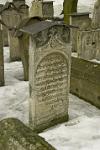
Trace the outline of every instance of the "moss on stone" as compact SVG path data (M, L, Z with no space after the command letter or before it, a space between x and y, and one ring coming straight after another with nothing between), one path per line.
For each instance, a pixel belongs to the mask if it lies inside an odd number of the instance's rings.
M8 119L2 120L0 123L0 150L55 150L55 148L54 148L49 144L42 138L39 136L32 130L26 126L20 121L16 119L12 118L10 118Z

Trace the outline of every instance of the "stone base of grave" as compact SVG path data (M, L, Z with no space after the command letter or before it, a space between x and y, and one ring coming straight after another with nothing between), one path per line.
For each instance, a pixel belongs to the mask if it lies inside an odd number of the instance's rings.
M16 119L8 118L10 119L7 119L0 121L0 150L55 150L55 148L54 148L49 144L42 138L35 133L29 128L22 123L22 122Z
M84 60L80 58L78 58L72 57L72 61L71 76L71 93L75 94L76 95L81 98L82 98L87 101L99 108L100 108L100 64L98 63L96 63Z
M67 116L63 116L55 119L50 122L49 120L47 123L39 125L34 126L34 121L33 123L30 119L30 126L35 132L39 133L48 128L53 127L51 126L56 126L58 124L63 123L67 121L68 121L69 117L69 115L65 115Z

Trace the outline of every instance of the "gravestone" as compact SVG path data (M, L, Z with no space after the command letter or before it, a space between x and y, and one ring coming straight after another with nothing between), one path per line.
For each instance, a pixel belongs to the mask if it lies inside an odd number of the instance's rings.
M96 59L100 60L100 37L99 39L100 35L100 31L99 29L95 30L91 30L93 29L89 30L80 30L78 31L77 44L78 42L77 46L78 44L77 49L78 57L81 58L88 60L94 59L98 58Z
M3 6L3 4L0 4L0 20L1 18L1 13ZM1 30L2 26L0 23L0 28Z
M71 30L71 34L72 48L72 52L77 52L77 33L79 29L85 22L86 23L88 24L90 22L89 13L87 12L83 13L74 13L70 15L70 25L77 26L75 27L79 27L79 28L72 28Z
M45 1L39 0L41 1L38 0L37 1L33 1L32 4L31 8L30 9L30 17L38 16L41 17L49 19L52 19L54 15L53 2L54 1Z
M15 5L14 3L7 2L4 7L4 9L2 11L2 19L4 22L10 29L15 28L16 28L19 23L25 18L28 17L28 11L29 7L25 4L20 4L20 0L19 3L19 5ZM8 34L8 38L10 49L10 60L13 61L20 60L21 58L18 43L18 39L14 37L13 32L13 30L9 30Z
M32 131L34 130L32 130L23 124L20 120L12 118L7 118L9 119L5 119L1 121L0 122L0 150L57 150L54 148L41 137L37 135L37 134Z
M30 56L29 63L30 64L29 71L30 95L30 124L33 129L38 132L42 130L57 124L68 120L68 104L69 99L68 95L69 95L70 73L71 50L70 37L70 28L60 22L41 21L41 22L35 24L29 28L25 27L23 31L31 35L31 41L29 53L29 58Z
M3 28L3 46L8 46L8 34L7 33L8 31L6 27L1 25L0 23L0 29ZM0 4L0 19L2 19L2 10L4 7L4 5Z
M34 25L36 23L40 21L41 21L43 20L39 17L30 17L32 18L27 18L22 21L17 28L18 28L18 30L16 34L17 38L18 36L19 45L19 49L21 53L21 58L24 70L24 79L25 81L29 80L29 35L23 32L22 31L24 27L26 27L30 28L30 25Z
M100 18L100 0L98 0L95 2L93 15L92 22L92 26L95 28L100 28L100 20L99 22Z
M20 5L25 5L25 0L13 0L13 4L17 7L22 6Z
M0 86L3 86L4 84L4 64L3 51L3 43L2 34L2 30L0 28Z

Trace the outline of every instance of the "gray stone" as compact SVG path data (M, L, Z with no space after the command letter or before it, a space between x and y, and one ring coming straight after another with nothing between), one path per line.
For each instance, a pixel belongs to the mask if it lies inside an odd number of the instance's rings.
M91 19L89 17L89 13L87 12L83 13L74 13L70 15L70 25L72 25L78 27L80 27L78 28L72 28L71 30L71 34L72 48L72 52L77 52L77 33L79 29L80 28L82 27L84 26L84 28L88 28L88 23L90 26Z
M81 58L88 60L95 59L96 59L100 60L100 37L99 39L100 35L100 29L94 30L90 29L92 30L82 30L78 31L77 40L77 49L78 57Z
M98 0L95 2L93 15L92 22L92 26L95 28L100 28L100 20L99 22L100 18L100 0Z
M24 27L30 27L30 25L34 25L37 21L38 22L43 20L39 17L30 17L32 18L27 18L22 21L17 28L18 28L18 30L16 34L17 38L18 36L19 45L19 49L21 54L21 58L24 70L24 79L25 81L29 80L29 35L23 32L20 31L23 30Z
M32 5L30 9L30 17L38 16L49 19L52 19L54 15L53 2L54 1L45 1L39 0L41 1L36 0L38 1L34 1L33 0Z
M2 19L3 21L10 29L13 28L17 27L22 20L27 17L28 17L29 13L28 10L28 6L25 4L15 5L12 3L7 2L4 7L2 11ZM9 41L10 51L10 59L11 61L15 61L19 59L19 60L21 59L21 55L19 50L19 46L18 39L14 37L14 34L13 36L11 29L8 34L7 30L6 32L5 32L9 38L8 41Z
M35 133L29 128L22 123L22 122L18 120L13 118L8 118L10 119L7 119L0 121L0 150L55 150L55 148L54 148L49 144L42 138Z
M3 43L2 34L2 30L0 30L0 86L3 86L4 84L4 63L3 50Z
M96 107L100 108L100 64L96 63L81 59L82 58L78 58L72 57L71 74L71 84L70 89L71 87L71 93L72 93L78 96L79 97L80 97L96 106Z
M30 56L29 63L30 64L29 71L30 95L30 123L33 129L38 132L42 130L57 124L68 120L68 104L69 98L68 93L69 95L70 74L71 49L70 38L70 29L61 23L55 22L46 21L42 21L38 23L37 23L33 26L29 28L24 28L24 32L30 33L31 37L31 41L29 53L29 58Z

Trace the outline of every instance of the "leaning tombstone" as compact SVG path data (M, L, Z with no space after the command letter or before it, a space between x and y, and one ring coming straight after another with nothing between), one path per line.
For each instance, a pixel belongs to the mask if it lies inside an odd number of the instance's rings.
M70 15L70 25L72 25L78 27L80 27L78 28L72 28L71 30L71 34L72 48L72 52L77 52L77 33L79 29L85 22L86 24L87 22L87 24L91 22L91 18L90 20L89 15L91 13L88 12L84 12L86 13L74 13Z
M3 51L3 43L2 34L2 30L0 28L0 86L3 86L4 84L4 64Z
M70 74L71 52L70 35L70 31L69 27L65 25L61 22L42 21L33 25L28 28L27 27L23 29L23 32L30 34L31 38L29 54L29 72L30 94L30 125L35 131L39 132L47 128L57 124L68 120L68 104L69 99L68 95L69 95Z
M29 7L25 4L17 5L15 7L14 3L7 2L5 5L4 9L2 11L2 17L4 21L5 24L11 29L16 28L16 27L24 18L28 17L28 11ZM18 44L19 46L18 41L18 40L15 36L14 38L13 31L14 30L9 30L8 34L8 38L10 49L10 60L13 61L20 60L21 58L19 49Z
M0 150L57 150L47 142L41 137L35 133L28 127L23 124L20 120L13 118L7 118L9 119L5 119L1 121L0 122Z
M20 31L23 30L24 27L26 27L30 28L30 25L34 25L36 23L43 20L41 19L43 18L37 17L30 17L32 18L27 18L22 21L17 28L18 28L18 32L17 30L16 35L18 37L19 45L19 49L21 54L21 58L23 66L24 72L24 79L25 81L29 80L29 35L23 32Z
M39 0L41 1L37 0L35 1L34 2L33 0L32 5L30 9L30 17L38 16L49 19L52 19L54 15L53 2L54 1L47 1Z

